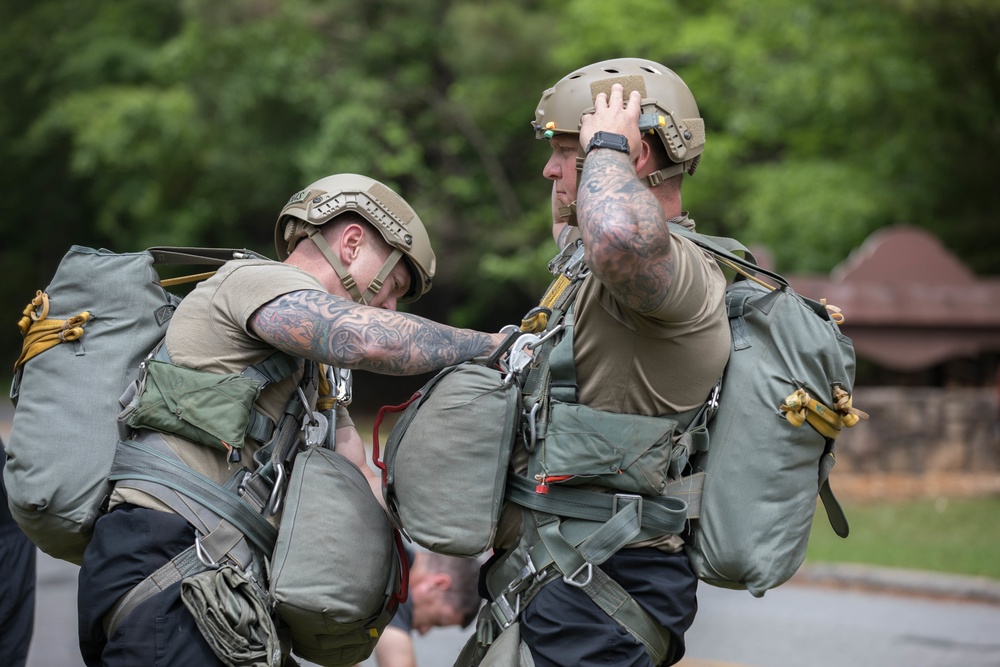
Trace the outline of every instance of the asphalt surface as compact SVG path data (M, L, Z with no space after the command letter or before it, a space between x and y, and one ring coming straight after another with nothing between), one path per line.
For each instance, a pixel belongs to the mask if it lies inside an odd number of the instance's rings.
M991 614L1000 614L1000 581L984 578L856 565L811 565L802 568L786 587L801 587L828 588L841 591L860 591L901 595L932 602L963 602L982 606ZM75 596L77 567L39 552L38 564L35 627L28 667L83 667L76 645L76 605ZM450 665L469 632L450 628L436 630L423 637L416 638L415 644L420 665ZM736 661L721 661L700 657L713 654L707 650L699 652L695 643L689 641L689 656L681 663L681 667L724 667L746 663ZM0 434L6 439L9 434L12 409L8 400L0 400ZM983 664L1000 665L1000 647L995 660ZM1000 637L1000 622L993 629Z

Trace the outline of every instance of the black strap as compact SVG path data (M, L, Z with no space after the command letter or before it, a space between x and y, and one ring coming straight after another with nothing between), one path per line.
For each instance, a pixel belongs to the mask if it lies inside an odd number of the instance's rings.
M185 265L220 266L233 259L267 259L263 255L247 249L186 247L156 246L147 249L156 264L165 265Z
M747 259L727 249L724 245L732 245L736 247L743 247L737 241L723 237L710 237L687 229L676 223L670 223L671 232L683 237L687 238L716 257L725 259L737 265L752 275L762 274L785 286L789 285L788 281L779 274L760 267L753 261Z

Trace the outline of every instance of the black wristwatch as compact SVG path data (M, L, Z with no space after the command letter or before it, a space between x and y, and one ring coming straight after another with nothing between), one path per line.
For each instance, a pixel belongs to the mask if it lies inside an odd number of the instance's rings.
M586 147L585 154L589 154L592 149L597 148L607 148L619 151L625 153L626 155L630 154L628 139L624 135L602 131L598 131L594 135Z

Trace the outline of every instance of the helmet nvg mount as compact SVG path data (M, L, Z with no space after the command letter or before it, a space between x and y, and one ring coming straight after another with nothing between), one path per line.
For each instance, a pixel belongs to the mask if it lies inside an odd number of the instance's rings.
M593 112L595 98L602 92L609 95L614 82L622 84L626 96L636 89L641 95L640 131L658 136L672 164L648 176L647 181L651 187L677 174L693 174L700 160L705 141L704 124L692 93L680 77L671 70L653 61L635 58L621 58L599 62L574 71L544 92L537 106L533 125L537 139L548 139L557 134L579 134L582 115ZM582 149L577 169L582 169Z
M419 217L404 199L380 182L365 176L354 174L338 174L321 179L291 197L279 214L275 230L275 243L278 259L284 261L302 239L309 237L325 256L354 300L367 305L381 288L384 281L401 257L405 261L411 275L410 289L400 302L413 302L429 290L436 268L436 259L426 231ZM376 230L393 250L370 285L362 292L346 268L320 233L321 226L348 212L357 213Z

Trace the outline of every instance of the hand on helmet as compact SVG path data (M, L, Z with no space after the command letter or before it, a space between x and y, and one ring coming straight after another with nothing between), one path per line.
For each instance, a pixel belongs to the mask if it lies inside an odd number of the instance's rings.
M595 100L595 110L593 114L586 114L582 117L579 137L581 146L586 147L595 133L601 131L623 135L628 139L631 157L637 156L641 142L641 137L638 126L641 107L641 94L637 91L630 91L627 104L624 100L624 91L621 84L614 83L609 97L604 93L599 93Z

